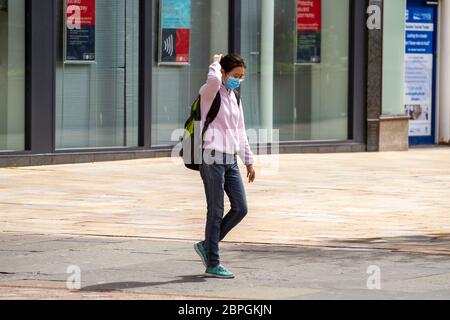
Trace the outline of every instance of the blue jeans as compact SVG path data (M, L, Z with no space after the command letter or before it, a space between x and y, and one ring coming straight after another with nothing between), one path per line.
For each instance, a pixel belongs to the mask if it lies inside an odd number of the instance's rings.
M212 151L215 161L207 162L212 164L206 164L204 161L200 168L200 173L204 184L207 202L207 217L204 246L208 257L208 267L214 268L220 265L219 242L223 240L231 230L235 228L244 218L247 214L248 210L246 196L243 182L241 177L236 155L228 155ZM229 197L231 205L231 209L224 218L224 192Z

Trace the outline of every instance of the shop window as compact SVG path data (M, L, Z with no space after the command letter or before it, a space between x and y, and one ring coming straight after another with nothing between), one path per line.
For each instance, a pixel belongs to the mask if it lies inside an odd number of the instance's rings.
M56 149L124 148L138 146L139 96L139 0L84 0L78 1L58 0L58 53L56 83Z
M247 0L242 2L242 28L241 39L242 55L248 63L247 80L242 88L242 97L245 107L246 119L250 128L279 129L280 142L330 140L348 140L349 104L349 38L350 0L313 0L309 1L291 0Z
M152 105L152 146L164 146L176 144L172 136L175 130L182 128L188 116L193 99L198 95L200 87L205 83L212 56L216 53L228 53L228 37L229 2L224 0L199 0L195 1L187 0L167 1L153 1L154 22L153 39L154 54L153 58ZM161 15L161 5L169 5L183 5L180 12L181 18L173 19L173 11L166 11ZM180 52L176 52L177 46Z
M23 151L25 148L25 0L0 0L0 152L11 151Z

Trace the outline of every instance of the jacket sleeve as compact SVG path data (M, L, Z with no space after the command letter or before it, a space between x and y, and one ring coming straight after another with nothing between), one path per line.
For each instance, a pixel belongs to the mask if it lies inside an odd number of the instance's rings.
M216 98L217 93L220 89L222 83L222 79L221 66L219 62L216 62L209 66L209 71L207 80L206 84L202 86L199 93L200 93L202 101L202 105L211 107L212 101ZM204 114L208 114L209 110L204 110Z
M240 111L240 118L238 127L239 137L240 148L239 152L239 156L246 166L247 165L253 164L255 163L254 156L254 155L250 147L250 146L246 132L246 129L243 109L242 105L242 101L241 100Z

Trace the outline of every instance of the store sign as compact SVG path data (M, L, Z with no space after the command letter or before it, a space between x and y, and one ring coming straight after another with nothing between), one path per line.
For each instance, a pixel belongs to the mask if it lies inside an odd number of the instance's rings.
M161 0L161 20L160 44L159 55L159 60L160 64L188 64L190 61L190 48L191 14L191 0Z
M96 14L96 4L95 0L66 0L65 11L66 23L65 48L65 63L87 63L95 61L95 36Z
M406 38L405 79L405 112L410 118L410 137L431 136L432 132L433 83L433 76L434 20L434 13L433 8L415 7L410 7L407 11Z
M296 63L321 63L321 46L322 14L321 12L322 6L321 0L297 0L297 59Z

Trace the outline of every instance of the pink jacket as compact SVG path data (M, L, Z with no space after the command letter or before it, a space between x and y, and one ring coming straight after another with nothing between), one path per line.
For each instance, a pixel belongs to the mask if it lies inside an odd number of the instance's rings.
M200 89L201 101L201 110L202 118L201 127L202 131L208 113L219 89L221 96L221 108L216 118L210 125L204 136L204 148L210 150L216 150L223 153L233 154L237 153L243 162L247 165L254 163L254 156L249 144L246 133L244 115L242 105L238 106L237 99L233 91L227 89L222 82L221 65L217 61L209 67L208 79L205 85Z

